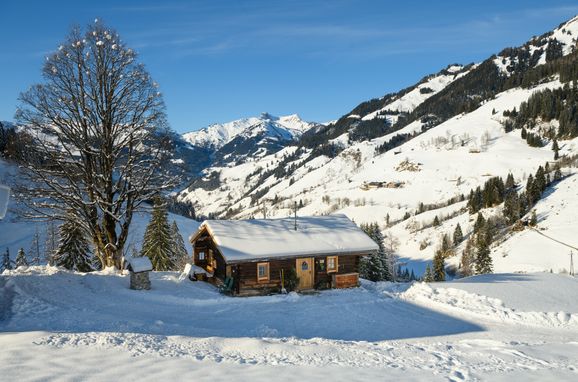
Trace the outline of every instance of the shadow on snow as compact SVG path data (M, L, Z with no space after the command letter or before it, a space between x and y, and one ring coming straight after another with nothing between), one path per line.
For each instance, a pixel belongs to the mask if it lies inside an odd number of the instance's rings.
M370 287L345 290L332 290L305 296L296 294L241 298L223 297L209 284L185 280L179 284L174 273L152 272L151 277L153 289L149 291L135 291L128 289L128 277L60 272L55 275L19 275L0 278L12 279L15 286L10 318L0 322L0 331L102 332L126 332L161 335L179 335L197 337L293 337L307 339L316 337L337 340L360 341L376 341L448 335L485 330L476 324L404 301L390 297Z

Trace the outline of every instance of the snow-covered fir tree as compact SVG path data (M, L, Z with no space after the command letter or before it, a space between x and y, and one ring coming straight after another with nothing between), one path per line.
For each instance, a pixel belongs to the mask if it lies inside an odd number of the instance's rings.
M171 235L171 230L168 222L166 206L160 197L155 197L153 210L151 219L146 229L141 252L143 256L147 256L151 261L154 270L159 271L166 271L174 269L175 252L173 239Z
M426 267L426 269L423 277L423 281L426 282L433 282L434 280L434 275L431 267L429 263Z
M2 259L2 263L0 265L0 272L4 271L5 270L11 270L12 268L12 263L10 258L9 249L7 248L3 255Z
M31 260L31 264L34 265L40 265L41 259L41 251L40 236L38 228L37 227L33 236L29 251L29 255Z
M489 229L487 226L480 229L480 230L476 235L476 274L485 274L493 272L493 264L489 248L491 240Z
M454 246L456 246L460 244L463 240L463 235L461 227L459 223L458 223L454 231L453 238L453 242Z
M29 265L26 255L23 248L20 248L17 254L16 261L15 260L16 267L27 266Z
M49 221L46 227L45 243L44 248L44 259L46 263L50 265L54 265L53 258L58 248L58 234L56 225L54 221Z
M377 223L371 223L369 224L362 224L361 227L366 233L370 237L375 241L379 248L377 253L363 258L360 263L360 273L363 278L373 281L381 281L392 280L392 274L389 268L389 264L387 256L387 252L384 243L384 238Z
M433 277L434 281L445 281L445 265L444 252L440 249L438 249L435 254L433 260Z
M60 238L58 246L53 257L53 261L54 265L65 267L67 269L82 272L90 272L92 269L90 251L89 245L85 234L82 230L81 226L76 223L71 215L59 228Z
M183 270L185 265L188 260L188 255L184 240L180 232L177 224L174 219L171 225L171 236L173 241L174 251L174 257L173 261L174 265L174 270Z
M462 253L460 264L459 272L462 277L466 277L474 275L475 271L474 267L476 262L475 259L475 255L474 250L471 239L468 239L465 247Z

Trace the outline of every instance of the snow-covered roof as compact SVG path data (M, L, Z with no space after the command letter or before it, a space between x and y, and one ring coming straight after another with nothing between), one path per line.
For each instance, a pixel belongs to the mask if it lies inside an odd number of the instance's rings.
M375 252L378 248L375 242L360 229L357 225L344 215L329 215L327 216L305 217L297 217L297 230L294 229L294 218L235 220L208 220L202 223L197 232L190 237L191 241L195 240L205 227L213 238L219 250L227 262L234 262L247 261L269 258L293 257L322 254L359 254Z
M147 256L143 256L141 257L127 257L126 260L128 264L127 269L129 265L133 273L138 273L152 270L152 264L150 260Z
M5 214L6 214L9 197L10 192L10 188L6 186L2 185L0 185L0 219L4 218Z

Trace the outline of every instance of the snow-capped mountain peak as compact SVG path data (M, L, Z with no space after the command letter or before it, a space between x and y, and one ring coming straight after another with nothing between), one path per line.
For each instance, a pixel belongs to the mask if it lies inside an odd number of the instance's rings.
M222 147L241 134L248 136L253 136L257 133L254 129L262 131L264 125L269 125L268 130L276 133L291 139L298 138L305 131L316 124L304 121L296 114L277 117L263 111L259 117L254 117L244 118L221 124L217 123L198 130L183 134L183 138L188 142L195 146L206 147L210 147L216 150Z

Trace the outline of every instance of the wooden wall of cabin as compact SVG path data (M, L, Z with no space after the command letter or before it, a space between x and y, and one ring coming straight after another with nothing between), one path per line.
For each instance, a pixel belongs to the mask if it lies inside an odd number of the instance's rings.
M194 264L206 270L209 270L210 252L208 251L212 251L212 256L216 263L216 267L212 271L215 276L223 280L226 276L226 265L225 260L210 236L205 236L197 240L194 245ZM204 252L204 259L200 259L199 253Z
M338 267L337 272L332 272L328 273L326 268L327 266L327 257L315 257L315 289L325 289L331 287L332 274L358 273L359 267L360 256L354 255L350 255L348 256L338 256ZM324 260L324 269L321 269L321 260Z
M265 281L258 281L257 276L257 265L261 262L250 262L233 265L230 267L237 267L236 273L238 276L236 283L237 289L239 294L260 294L270 292L279 292L281 285L281 270L283 269L286 275L290 268L295 268L296 258L282 259L277 260L263 261L269 263L269 279ZM331 274L357 273L359 269L360 256L354 255L347 256L338 256L338 268L337 272L327 273L326 264L327 260L327 256L315 256L315 266L314 287L317 289L331 288ZM321 269L320 262L322 259L325 267Z

